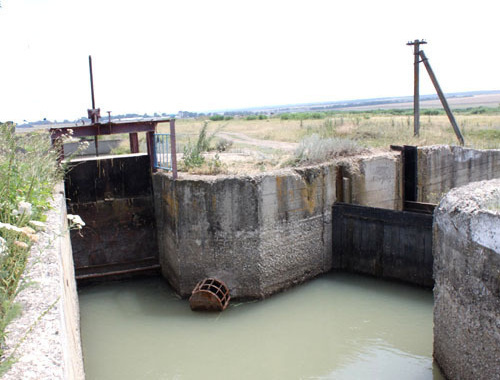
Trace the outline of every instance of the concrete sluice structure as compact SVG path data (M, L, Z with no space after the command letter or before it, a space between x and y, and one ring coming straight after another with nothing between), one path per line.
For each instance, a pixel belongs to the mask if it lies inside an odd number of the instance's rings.
M263 298L332 269L332 206L337 198L339 170L344 174L340 181L340 186L348 180L352 191L349 197L361 203L382 207L401 208L402 200L400 196L400 162L398 154L381 154L376 156L364 157L306 168L291 169L251 176L221 176L213 177L184 175L175 181L166 173L153 174L153 182L160 263L163 275L181 296L187 297L201 278L214 277L227 282L233 298Z
M454 189L444 197L435 213L434 232L434 356L447 377L451 379L500 379L500 179L488 181L472 183L466 186Z
M333 205L337 202L401 211L404 204L404 164L400 152L346 158L325 164L246 176L194 176L183 174L175 181L168 173L156 172L151 177L149 163L144 157L101 158L76 165L70 173L74 180L66 181L67 208L77 213L84 213L86 225L82 230L71 232L74 261L83 277L94 274L104 275L107 270L128 273L141 264L146 271L160 266L162 274L180 295L188 297L197 283L204 278L214 277L227 283L233 298L264 298L333 269L342 270L339 258L334 256ZM486 246L493 241L498 245L498 233L485 240L476 236L489 236L487 231L498 231L498 210L487 213L469 212L473 216L467 228L456 225L456 231L450 228L435 232L436 324L435 356L449 377L474 378L499 376L498 360L500 307L498 303L498 281L500 268L498 249ZM476 181L500 178L500 150L481 151L456 147L437 146L418 148L417 201L434 203L452 188ZM461 222L460 209L445 199L436 213L437 231L441 222L450 225ZM74 282L74 274L65 267L65 276L61 278L61 291ZM451 326L457 331L467 331L470 347L450 331ZM68 314L77 313L78 305L69 303L62 296ZM479 225L488 226L485 235L470 234ZM461 359L461 355L474 352L475 363ZM71 255L71 247L61 247L60 257ZM22 364L35 370L38 361L35 356L31 367L28 360ZM381 269L378 261L373 265L377 273L394 272ZM492 219L490 224L477 224L478 218ZM89 178L78 170L94 173L95 179ZM356 272L356 263L350 260L348 268ZM490 207L484 203L477 201L477 207ZM481 341L494 348L488 351ZM470 372L462 366L470 362ZM64 215L65 209L54 211ZM74 366L69 360L65 368ZM80 188L69 188L76 183ZM451 348L463 344L463 348Z

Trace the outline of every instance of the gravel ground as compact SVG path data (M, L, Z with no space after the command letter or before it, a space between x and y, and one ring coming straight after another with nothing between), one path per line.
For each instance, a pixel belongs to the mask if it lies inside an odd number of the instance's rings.
M67 372L65 366L66 334L64 326L63 293L63 281L62 264L60 254L61 241L58 237L62 236L63 228L60 212L60 206L63 201L63 195L60 191L55 193L52 205L53 209L48 213L46 230L38 232L39 241L33 245L24 278L32 284L20 292L16 300L22 305L23 310L21 316L16 319L8 326L8 330L6 356L14 352L14 356L17 360L2 379L10 380L29 379L64 379Z

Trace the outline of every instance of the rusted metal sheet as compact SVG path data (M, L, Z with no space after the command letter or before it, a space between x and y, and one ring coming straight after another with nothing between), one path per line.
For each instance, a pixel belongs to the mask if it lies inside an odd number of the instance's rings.
M229 303L230 299L229 289L224 282L214 278L208 278L199 282L194 289L189 300L191 309L193 310L210 311L221 311L225 310Z

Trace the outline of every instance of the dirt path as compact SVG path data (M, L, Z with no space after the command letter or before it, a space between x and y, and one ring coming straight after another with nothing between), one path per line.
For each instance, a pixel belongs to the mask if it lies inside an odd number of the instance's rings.
M298 143L281 142L281 141L266 140L254 139L244 134L236 132L220 132L216 134L218 136L234 142L239 143L268 148L276 149L280 149L286 151L292 151L296 149L298 145Z

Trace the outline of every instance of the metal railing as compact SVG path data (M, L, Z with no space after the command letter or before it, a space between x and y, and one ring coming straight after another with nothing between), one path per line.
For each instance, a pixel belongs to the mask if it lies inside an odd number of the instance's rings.
M172 171L173 167L171 153L172 155L170 134L162 133L155 133L154 136L155 151L154 160L154 167L165 170Z

